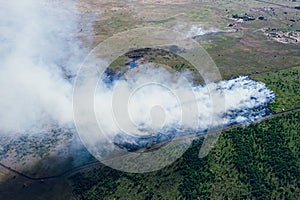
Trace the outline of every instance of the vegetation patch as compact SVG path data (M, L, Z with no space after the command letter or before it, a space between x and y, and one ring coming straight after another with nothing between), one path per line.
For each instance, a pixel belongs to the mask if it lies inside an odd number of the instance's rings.
M181 50L175 46L171 46L169 51L161 49L157 49L147 48L134 50L126 53L125 55L121 56L117 59L110 65L109 70L113 73L125 73L127 69L126 70L126 66L130 66L130 61L133 60L139 64L150 63L154 63L170 67L169 70L172 72L182 72L188 70L192 72L193 76L193 83L203 83L204 81L200 74L197 71L188 61L176 54L176 52Z
M267 86L268 87L275 92L276 97L276 101L270 104L270 108L276 113L291 109L296 108L300 106L300 66L296 67L295 67L288 69L283 70L268 72L266 73L253 75L252 78L258 81L264 82Z

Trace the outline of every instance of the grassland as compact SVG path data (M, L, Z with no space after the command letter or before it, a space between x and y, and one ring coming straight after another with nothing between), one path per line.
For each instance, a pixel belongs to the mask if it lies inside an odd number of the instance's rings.
M289 66L295 66L300 65L299 48L295 46L288 46L278 43L271 41L267 41L261 33L256 33L256 35L252 34L247 36L245 35L241 38L233 36L227 36L220 38L214 38L213 42L209 43L211 48L207 49L208 52L215 62L219 69L224 79L226 79L240 75L247 75L255 73L259 73L271 70L278 69L283 69ZM267 44L263 44L265 40Z
M299 30L300 11L293 8L298 5L297 2L278 0L270 2L257 1L253 0L247 1L243 0L229 1L217 1L213 3L209 1L202 1L200 2L191 0L177 1L164 0L160 1L124 1L106 0L102 1L90 0L86 2L79 2L78 4L82 13L97 13L97 17L93 18L95 21L93 24L94 38L91 48L104 40L117 33L139 27L160 27L172 29L186 34L190 30L192 26L201 27L205 30L211 30L238 31L226 34L218 35L207 35L197 38L198 42L205 48L215 62L221 73L223 79L227 79L241 75L246 75L263 72L275 69L283 69L287 67L300 65L300 45L280 43L272 38L266 36L265 30L270 30L288 32ZM169 61L159 56L159 52L152 55L157 63L169 64L172 68L177 60ZM231 17L234 15L242 16L246 14L250 16L255 17L254 21L237 22ZM122 67L128 61L124 57L114 63ZM86 30L82 30L83 37ZM259 20L258 17L263 17L263 20ZM229 28L229 24L235 25Z
M296 67L295 67L283 70L268 72L267 73L259 74L251 76L253 79L263 82L271 89L275 92L276 97L276 101L270 104L270 108L275 112L281 112L285 110L288 110L300 107L300 66Z
M210 34L197 37L196 39L207 51L214 61L219 69L223 79L227 79L241 75L248 75L270 71L270 70L285 69L288 67L296 66L300 66L300 46L293 44L285 44L269 38L264 34L263 28L270 28L277 27L278 30L293 31L297 30L300 27L296 26L290 27L290 25L283 22L280 22L275 18L267 22L260 20L256 20L252 22L247 22L239 25L240 31L234 33ZM190 68L187 63L183 63L182 60L174 59L174 56L162 56L160 51L156 52L152 52L149 54L144 54L145 60L168 65L176 70L184 64L183 68ZM123 56L113 64L123 67L128 60ZM224 24L225 22L220 22L216 27L220 26L220 24ZM226 20L226 24L231 22ZM227 29L223 25L223 29Z
M172 73L177 72L183 72L184 70L188 70L192 72L193 76L193 80L191 80L195 83L203 83L204 81L200 74L197 73L195 68L187 61L183 58L172 52L161 49L152 49L149 48L145 49L141 49L130 52L129 52L115 60L111 65L109 69L110 69L116 73L121 72L126 72L126 68L124 68L125 65L129 65L131 58L139 57L140 64L145 63L155 63L158 67L163 66Z

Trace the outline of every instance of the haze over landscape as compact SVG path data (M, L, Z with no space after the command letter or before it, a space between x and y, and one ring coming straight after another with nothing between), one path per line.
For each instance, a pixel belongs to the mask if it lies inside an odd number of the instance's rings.
M300 48L299 44L300 16L297 2L279 0L275 2L250 1L243 7L243 1L230 2L217 0L215 5L209 2L187 1L99 1L22 0L3 1L0 7L0 67L0 199L115 199L186 199L263 198L284 198L297 199L300 194L299 179L300 174L299 145L299 82ZM166 167L150 173L134 174L113 170L99 162L97 157L77 133L74 118L74 106L87 106L73 104L73 95L75 84L80 84L77 74L89 53L101 42L120 32L148 26L173 30L200 44L219 68L222 80L206 83L199 78L190 63L176 54L186 50L175 47L170 51L155 49L133 49L117 59L109 66L103 65L101 56L94 61L106 69L104 76L100 76L94 95L94 113L102 133L97 135L89 128L82 134L91 141L94 150L103 152L106 144L132 152L144 153L155 151L169 142L190 135L197 137L185 154ZM210 131L223 131L219 139L215 138L205 158L194 157L210 135ZM127 107L123 112L117 112L114 106L123 105L124 101ZM239 184L238 189L227 191L230 186ZM45 192L47 187L58 192ZM175 187L165 188L173 181ZM225 172L225 167L233 172ZM19 193L14 195L15 187ZM188 183L195 181L194 186ZM251 168L257 165L259 169ZM224 178L225 184L220 183Z

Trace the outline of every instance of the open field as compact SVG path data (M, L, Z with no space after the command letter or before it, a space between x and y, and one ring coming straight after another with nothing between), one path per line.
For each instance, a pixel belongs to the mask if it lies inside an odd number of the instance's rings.
M245 75L277 69L283 69L292 66L296 66L300 65L300 39L296 42L293 38L292 34L297 34L299 29L300 11L293 8L298 5L296 2L280 1L272 1L272 3L282 4L282 6L251 0L253 1L217 1L212 4L208 1L201 1L201 4L196 1L143 1L139 2L135 1L108 1L104 2L92 1L79 3L83 10L87 10L84 6L91 5L95 6L89 8L89 13L96 13L94 28L94 38L92 47L116 33L139 27L162 27L178 31L184 34L189 34L193 28L198 28L203 31L204 35L198 35L195 32L195 39L204 47L215 62L219 69L223 78L226 79L241 75ZM165 63L167 62L158 56L155 61ZM249 16L255 18L255 20L245 21L244 18ZM292 39L285 39L284 34L291 35ZM123 65L129 60L125 60L124 63L117 61L118 64ZM242 18L238 20L232 17L236 15ZM85 29L79 34L85 36ZM220 35L217 31L221 31Z

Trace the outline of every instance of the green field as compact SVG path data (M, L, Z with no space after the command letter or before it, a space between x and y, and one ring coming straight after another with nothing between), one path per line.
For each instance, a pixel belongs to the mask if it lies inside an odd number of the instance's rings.
M254 80L260 81L266 84L270 89L274 91L276 96L276 100L275 102L271 102L270 107L274 112L281 112L285 110L288 110L300 107L300 66L296 67L278 71L274 71L261 74L258 74L251 76Z

